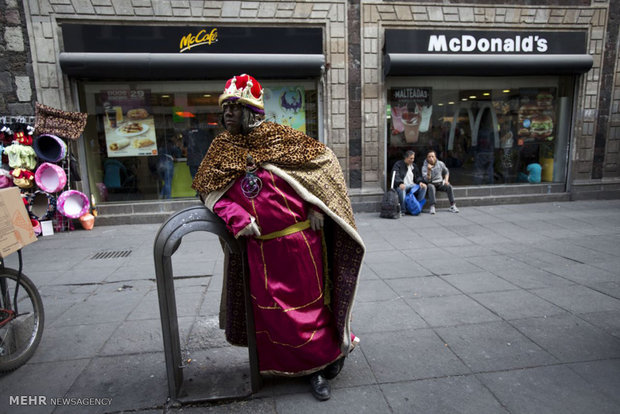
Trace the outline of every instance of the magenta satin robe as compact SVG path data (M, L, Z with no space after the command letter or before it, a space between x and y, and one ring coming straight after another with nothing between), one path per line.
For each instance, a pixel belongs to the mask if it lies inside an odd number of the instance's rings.
M247 245L252 301L255 320L260 371L281 374L300 374L313 372L336 360L341 355L340 343L331 311L324 305L324 295L322 245L320 233L309 228L300 232L270 240L261 240L248 236ZM252 199L246 198L240 190L240 177L214 206L214 212L225 221L229 229L235 235L250 223L250 215L255 217L263 235L282 230L298 222L306 221L310 204L301 199L285 181L269 171L260 168L256 174L262 181L263 186L258 196Z

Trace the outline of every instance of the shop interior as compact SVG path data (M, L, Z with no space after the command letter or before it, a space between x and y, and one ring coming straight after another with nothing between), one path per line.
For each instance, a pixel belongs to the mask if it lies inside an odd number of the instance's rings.
M455 185L533 184L544 182L565 182L574 78L569 77L513 78L487 78L453 79L449 78L392 79L387 92L387 171L408 150L416 151L416 163L421 167L428 152L433 149L450 170L450 182Z
M85 142L84 146L90 189L97 203L185 198L198 196L190 186L199 165L216 135L223 131L220 121L221 110L218 103L222 82L207 82L199 84L191 82L153 82L129 85L94 83L81 85L80 94L82 104L87 110L90 118L84 133ZM318 112L316 87L310 83L297 83L283 86L281 81L271 86L265 83L266 119L293 126L318 139Z

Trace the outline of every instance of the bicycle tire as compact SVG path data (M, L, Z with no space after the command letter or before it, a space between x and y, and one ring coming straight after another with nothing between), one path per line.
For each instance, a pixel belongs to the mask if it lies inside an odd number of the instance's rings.
M19 279L19 287L18 306L19 316L0 328L0 373L10 372L18 368L30 359L38 346L42 336L44 324L44 312L41 297L34 283L22 273ZM13 269L5 268L0 271L0 278L9 289L9 299L12 304L14 289L17 283L18 272ZM5 299L0 291L0 307L5 308Z

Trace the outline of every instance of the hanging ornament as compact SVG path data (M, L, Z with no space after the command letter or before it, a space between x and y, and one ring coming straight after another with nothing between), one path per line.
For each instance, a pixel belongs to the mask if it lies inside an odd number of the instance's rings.
M246 160L246 174L240 183L242 192L246 198L251 199L255 198L260 192L262 188L262 182L260 178L255 175L257 168L254 160L252 156L248 154Z

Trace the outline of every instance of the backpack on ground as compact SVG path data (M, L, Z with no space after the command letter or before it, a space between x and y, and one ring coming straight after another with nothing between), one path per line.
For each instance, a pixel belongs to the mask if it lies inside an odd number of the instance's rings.
M419 189L421 187L417 184L415 184L408 193L405 197L405 207L409 213L415 216L420 214L425 203L425 199L418 201L415 194Z
M401 208L397 192L393 187L396 171L394 171L393 174L390 189L386 191L383 197L381 204L380 217L385 218L389 218L393 219L400 218Z

